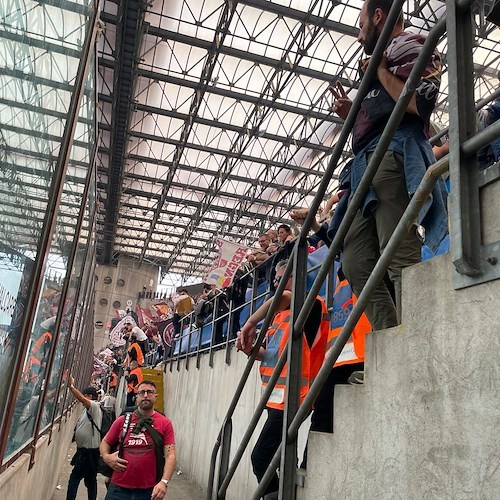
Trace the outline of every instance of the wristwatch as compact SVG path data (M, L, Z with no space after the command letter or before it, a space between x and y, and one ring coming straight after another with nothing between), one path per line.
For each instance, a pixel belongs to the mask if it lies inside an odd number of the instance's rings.
M167 479L163 479L162 477L161 482L163 482L167 487L168 485L169 480Z

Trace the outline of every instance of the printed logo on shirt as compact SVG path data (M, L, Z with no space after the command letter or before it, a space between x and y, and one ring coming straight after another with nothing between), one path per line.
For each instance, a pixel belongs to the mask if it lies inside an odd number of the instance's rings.
M143 433L140 433L136 434L130 435L127 443L128 446L135 446L148 445L147 439L145 434Z

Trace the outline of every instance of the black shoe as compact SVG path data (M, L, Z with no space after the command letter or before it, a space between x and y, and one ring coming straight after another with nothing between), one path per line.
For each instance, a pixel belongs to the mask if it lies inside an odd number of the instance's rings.
M364 383L364 371L355 371L349 376L348 381L348 383L352 385L363 385Z

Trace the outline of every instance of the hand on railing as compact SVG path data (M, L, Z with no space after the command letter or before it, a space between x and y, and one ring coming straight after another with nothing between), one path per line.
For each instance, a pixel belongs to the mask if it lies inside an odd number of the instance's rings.
M237 336L236 345L237 351L242 351L248 355L251 353L257 329L257 325L252 321L248 319L241 330L237 332Z

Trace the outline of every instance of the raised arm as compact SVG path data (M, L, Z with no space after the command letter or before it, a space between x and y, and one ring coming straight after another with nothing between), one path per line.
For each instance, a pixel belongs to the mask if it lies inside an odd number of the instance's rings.
M70 379L70 390L76 399L83 404L86 409L90 409L91 403L91 399L88 398L75 387L74 384L75 381L73 376L71 376Z

